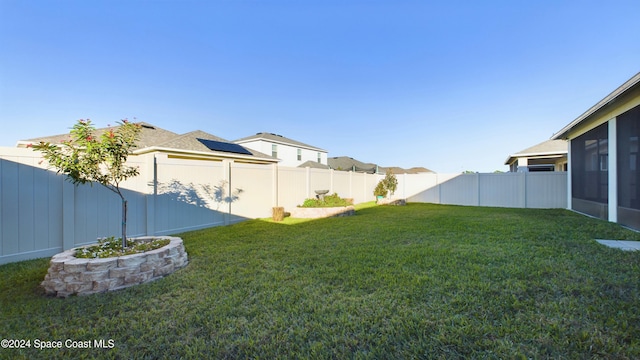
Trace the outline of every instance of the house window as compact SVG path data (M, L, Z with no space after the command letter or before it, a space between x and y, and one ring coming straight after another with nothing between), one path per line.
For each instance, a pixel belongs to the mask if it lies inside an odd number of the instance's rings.
M302 153L301 149L297 149L297 160L300 161L301 161L302 157Z
M276 144L272 144L272 156L276 158L277 158L278 154L277 156L277 146Z
M629 209L640 210L640 146L639 142L640 134L640 106L628 111L617 117L617 156L618 166L618 206ZM635 217L640 213L634 212Z
M320 163L321 163L321 153L319 152L317 152L317 162Z
M608 125L605 123L572 140L571 144L572 164L571 162L572 178L572 198L603 204L608 204ZM577 209L577 210L589 213L589 210L583 210ZM596 213L591 215L598 216Z

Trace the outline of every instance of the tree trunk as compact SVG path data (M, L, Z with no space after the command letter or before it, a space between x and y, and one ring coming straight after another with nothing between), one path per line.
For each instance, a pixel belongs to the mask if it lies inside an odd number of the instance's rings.
M126 230L127 207L127 201L123 199L122 200L122 245L123 249L127 247Z

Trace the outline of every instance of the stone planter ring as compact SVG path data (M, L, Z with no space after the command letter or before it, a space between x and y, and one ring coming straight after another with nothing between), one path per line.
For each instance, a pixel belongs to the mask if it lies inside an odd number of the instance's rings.
M68 250L53 256L45 279L41 284L49 296L66 297L72 295L84 295L117 290L159 279L187 265L188 259L182 240L178 237L158 236L156 237L144 237L136 239L169 239L170 243L164 247L142 253L108 258L75 258L75 253L78 248Z

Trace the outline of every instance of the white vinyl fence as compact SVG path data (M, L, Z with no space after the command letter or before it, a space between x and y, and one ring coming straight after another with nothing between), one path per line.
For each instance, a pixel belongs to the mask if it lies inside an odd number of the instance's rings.
M270 217L272 206L282 206L288 211L314 195L316 190L327 190L360 203L374 200L373 189L383 175L376 175L329 170L234 163L230 161L213 161L172 158L162 153L130 156L129 164L140 167L140 175L122 184L128 204L127 235L132 236L176 234L180 232L234 223L245 219ZM63 250L94 242L100 237L117 236L121 233L121 205L119 196L97 184L75 186L47 167L38 154L30 149L0 148L0 264L32 258L51 256ZM399 174L395 197L417 202L482 206L566 208L566 173L510 173L500 174L444 175L440 174Z
M402 196L410 202L425 202L443 204L522 208L567 208L567 172L527 172L511 173L485 173L465 174L420 174L414 176L421 178L417 182L421 186L416 186L416 179L407 182L407 189ZM404 185L400 181L399 188ZM401 174L399 181L404 178Z

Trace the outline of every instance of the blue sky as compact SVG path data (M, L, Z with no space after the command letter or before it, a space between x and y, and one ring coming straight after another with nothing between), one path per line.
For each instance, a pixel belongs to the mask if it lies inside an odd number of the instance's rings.
M67 132L76 120L90 118L99 128L123 118L144 121L180 134L199 129L231 141L263 131L278 134L328 150L330 156L347 156L385 166L423 166L441 173L506 171L506 156L544 141L640 70L640 32L637 27L640 1L455 1L329 1L196 1L74 0L54 1L0 0L0 146L14 146L17 140Z

